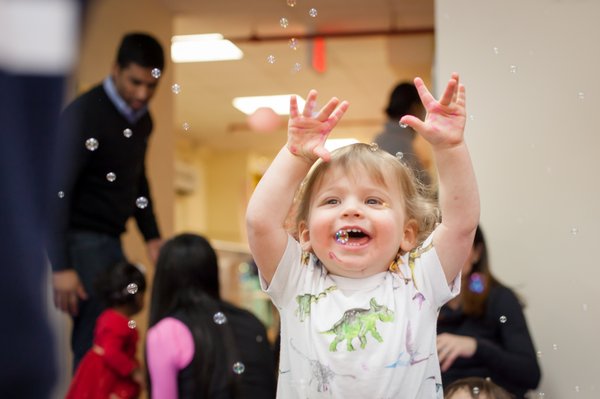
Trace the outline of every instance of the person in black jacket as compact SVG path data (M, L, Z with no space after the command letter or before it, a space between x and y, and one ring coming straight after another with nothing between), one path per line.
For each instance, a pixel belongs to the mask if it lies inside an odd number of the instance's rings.
M478 227L470 255L462 271L462 286L460 295L442 307L438 320L438 330L437 347L442 373L442 381L445 388L456 380L467 377L477 377L490 378L493 382L519 398L523 398L527 391L536 388L540 382L541 374L534 347L523 312L521 303L513 291L496 280L490 271L486 244L482 230Z
M165 243L160 252L153 283L149 320L149 327L146 337L146 363L148 368L150 397L160 399L208 398L213 399L275 399L276 381L273 354L268 341L265 327L258 318L251 313L221 299L217 257L211 245L204 237L193 234L180 234Z
M133 216L146 241L150 260L155 262L161 243L159 230L155 217L145 169L145 159L148 142L154 124L147 107L155 92L164 63L163 48L155 38L145 33L131 33L123 36L111 74L100 84L80 96L67 106L60 118L60 159L65 160L67 173L62 174L56 183L55 206L56 228L50 238L49 255L53 270L54 300L57 307L73 316L73 327L71 343L74 355L73 370L91 346L95 322L104 307L94 294L92 288L96 277L124 258L120 237L125 230L127 220Z

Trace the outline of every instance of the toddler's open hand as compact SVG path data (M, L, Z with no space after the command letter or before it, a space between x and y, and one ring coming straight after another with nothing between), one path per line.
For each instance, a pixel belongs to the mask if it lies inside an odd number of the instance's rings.
M465 97L465 89L463 85L459 83L459 77L457 73L453 73L449 81L443 94L439 100L434 98L420 78L415 78L414 82L419 94L421 100L427 112L424 122L412 115L407 115L401 118L400 122L406 124L415 130L422 136L434 147L443 148L452 147L462 143L466 120Z
M293 154L306 160L311 164L321 157L325 161L330 160L330 153L325 149L324 145L327 138L332 129L333 129L349 107L349 103L345 101L340 103L339 99L333 97L329 101L317 114L313 116L313 110L315 106L317 95L316 90L311 90L307 97L306 104L302 113L300 114L298 108L297 100L295 96L291 96L290 101L290 116L288 124L288 137L287 148Z

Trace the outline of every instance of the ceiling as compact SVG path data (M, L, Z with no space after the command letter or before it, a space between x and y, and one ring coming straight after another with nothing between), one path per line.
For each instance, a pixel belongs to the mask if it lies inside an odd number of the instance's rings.
M433 0L318 0L297 0L293 8L284 0L210 0L161 0L175 15L173 27L174 34L221 33L244 51L243 60L218 62L174 64L174 79L181 87L180 93L175 95L175 127L179 134L204 146L219 149L274 151L284 143L286 117L281 117L281 129L268 133L259 133L249 128L246 116L231 105L233 97L241 96L295 93L305 97L310 88L317 89L322 104L333 95L351 102L350 109L331 137L353 137L369 143L384 121L384 109L390 92L397 82L411 79L417 75L429 80L433 55ZM325 39L326 70L321 74L311 67L313 37L322 35ZM294 51L289 44L290 38L296 38L298 45ZM279 24L282 16L289 21L285 29ZM311 8L316 8L317 17L308 15ZM269 55L276 57L273 64L266 62ZM183 128L184 124L190 125L188 131Z

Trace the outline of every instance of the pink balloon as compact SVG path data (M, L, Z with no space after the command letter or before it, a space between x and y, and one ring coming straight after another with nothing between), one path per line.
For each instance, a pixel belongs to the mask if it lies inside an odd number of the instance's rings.
M252 114L247 117L247 122L250 128L255 132L268 133L272 132L276 130L280 127L281 123L281 119L279 115L274 112L272 108L266 107L260 107Z

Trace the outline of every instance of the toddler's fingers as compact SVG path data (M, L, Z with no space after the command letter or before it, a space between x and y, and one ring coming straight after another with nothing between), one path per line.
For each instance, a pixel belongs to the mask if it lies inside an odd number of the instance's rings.
M297 98L295 95L291 95L293 96L290 96L290 119L294 119L298 117L299 116L298 107Z
M406 115L401 118L399 122L402 124L405 124L410 127L414 130L418 132L426 130L425 129L425 123L418 118L414 116L410 115Z
M328 122L330 126L330 129L332 129L336 126L339 121L343 116L348 109L349 108L349 104L347 101L343 101L335 110L328 119Z
M339 99L335 97L332 97L328 102L318 113L314 118L322 122L326 121L337 106L339 103Z
M420 98L423 105L426 109L428 109L430 104L435 101L435 99L429 91L421 78L418 77L414 79L415 88L416 87Z
M450 104L455 94L457 88L458 82L452 77L448 82L448 83L442 96L439 101L440 104L446 106Z
M457 105L464 107L466 103L466 90L464 85L460 84L459 84L457 92L456 100L455 101Z
M316 102L317 93L316 90L310 90L308 94L306 102L302 115L307 118L311 117L315 106Z

